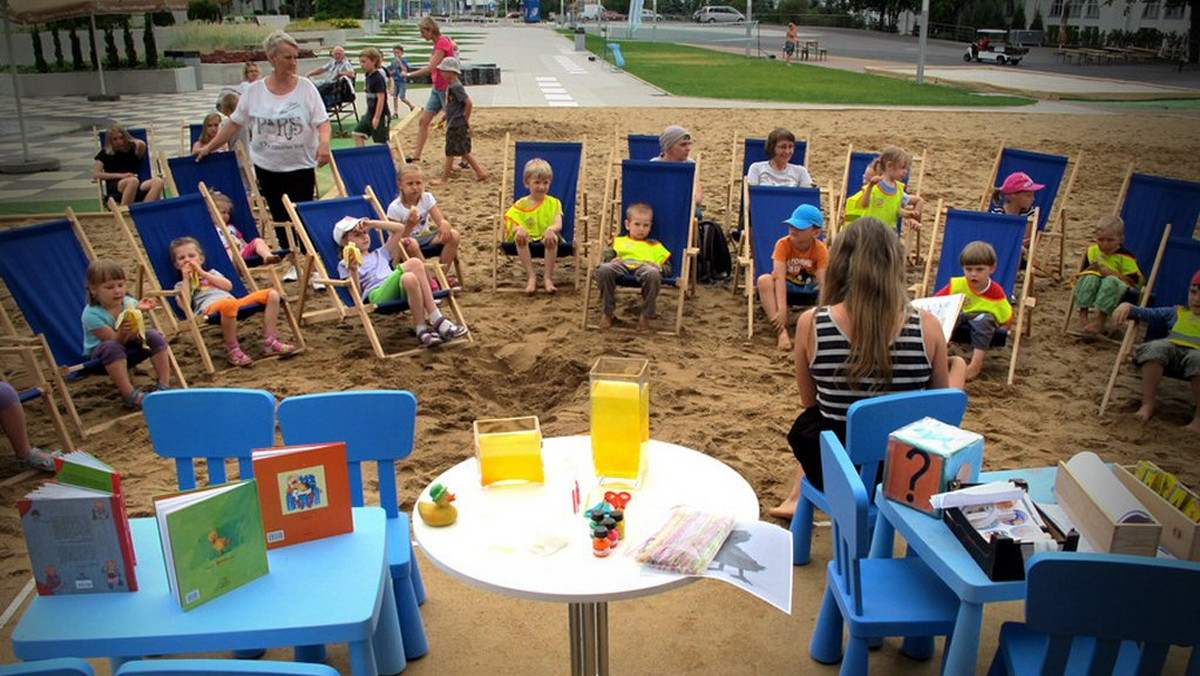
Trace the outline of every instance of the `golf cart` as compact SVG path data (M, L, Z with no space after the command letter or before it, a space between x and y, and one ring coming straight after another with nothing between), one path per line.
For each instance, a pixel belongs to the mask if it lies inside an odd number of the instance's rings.
M1008 31L1001 29L978 29L976 37L976 41L968 45L962 59L966 62L974 62L1017 65L1025 55L1029 52L1028 48L1008 43Z

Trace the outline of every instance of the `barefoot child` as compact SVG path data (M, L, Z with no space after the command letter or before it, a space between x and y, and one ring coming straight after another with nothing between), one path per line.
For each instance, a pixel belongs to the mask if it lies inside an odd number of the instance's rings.
M434 185L444 184L450 180L455 156L459 156L474 170L477 181L483 182L489 177L473 155L470 131L470 121L473 105L460 79L461 67L457 57L446 57L438 66L438 70L445 76L449 83L446 92L445 116L446 127L445 163L441 178L430 182Z
M212 196L222 222L215 225L225 245L227 252L232 261L235 254L234 249L230 247L231 240L238 254L246 261L255 257L261 258L264 263L271 264L278 262L280 258L272 251L267 243L260 237L247 242L239 229L233 224L232 217L234 206L232 200L225 194L213 191ZM226 237L225 232L222 232L221 225L226 229L230 237Z
M158 383L149 391L170 389L169 357L167 341L158 330L146 328L144 337L136 329L136 317L132 311L125 314L125 319L118 325L117 320L127 309L145 313L157 306L153 299L138 300L126 294L126 274L120 264L110 259L97 259L90 264L87 271L88 305L84 308L81 319L84 333L83 353L92 359L99 360L118 389L124 406L131 409L140 408L144 390L132 384L129 367L149 358L153 365Z
M644 302L638 325L638 331L648 331L651 327L650 322L656 315L656 302L663 276L670 277L671 273L669 262L670 252L661 242L649 238L653 223L653 208L646 203L635 203L627 207L625 225L628 235L615 237L611 248L605 255L606 261L598 266L595 274L603 305L602 327L610 328L614 320L616 283L619 278L632 274L640 285Z
M548 194L553 176L552 168L548 162L540 158L533 158L526 163L523 174L525 187L530 191L528 195L519 199L506 213L506 241L515 243L519 258L527 274L526 294L536 293L537 279L533 266L530 243L541 241L545 248L544 289L553 295L557 290L552 280L562 229L563 208L560 200Z
M993 247L984 241L974 241L966 245L960 255L964 276L952 278L949 284L938 291L935 295L940 296L958 293L964 294L965 298L956 331L964 325L969 327L970 340L973 350L966 372L966 379L971 380L980 374L987 351L997 330L1009 327L1013 318L1013 309L1003 288L991 279L997 268L997 256Z
M1095 243L1086 250L1080 265L1080 271L1076 277L1074 295L1079 311L1083 332L1090 334L1098 334L1103 330L1108 317L1118 305L1129 288L1141 288L1143 278L1134 255L1123 246L1124 236L1124 225L1120 216L1110 215L1100 219L1096 231ZM1090 314L1094 309L1095 317Z
M338 276L342 279L351 279L356 282L365 301L377 304L406 298L413 317L415 332L422 347L433 347L445 341L467 336L468 331L444 316L436 306L423 261L411 259L403 261L393 267L393 261L402 258L401 244L403 225L395 222L352 218L348 216L340 220L334 227L333 238L343 249L343 260L338 263ZM383 246L371 251L369 227L388 232Z
M781 351L789 351L792 345L787 333L788 317L788 292L809 295L815 305L828 261L828 250L825 244L817 239L823 227L823 216L819 208L808 204L797 207L789 218L784 221L790 232L777 241L772 257L772 272L761 276L756 280L760 301L777 335L777 345Z
M905 227L919 228L924 202L921 197L907 194L905 181L912 164L912 155L897 146L886 147L864 174L863 187L859 192L847 199L846 216L847 223L862 216L873 216L894 227L903 222Z
M1184 428L1200 435L1200 270L1197 270L1190 281L1187 306L1143 308L1126 303L1119 305L1112 315L1115 322L1122 323L1128 319L1150 322L1162 322L1169 330L1168 337L1143 343L1138 349L1134 359L1135 363L1141 366L1142 382L1142 403L1135 416L1144 422L1154 414L1156 392L1167 368L1178 371L1190 384L1196 409L1192 420Z
M368 137L376 143L384 144L388 143L388 132L390 121L390 113L387 102L387 77L383 68L382 55L378 49L370 46L361 52L359 60L365 74L366 109L353 133L356 146L364 146Z
M275 289L262 289L241 298L234 297L230 292L233 287L232 282L216 270L204 270L205 254L198 241L190 237L182 237L170 242L170 256L175 268L182 274L182 280L175 285L175 290L183 292L184 302L189 304L197 315L206 315L217 312L221 314L221 329L229 363L236 366L249 366L253 360L241 349L237 336L238 310L254 303L264 305L264 337L263 350L265 355L287 355L295 351L294 345L278 340L277 327L281 298Z
M386 212L387 218L404 225L402 236L408 256L423 261L422 247L438 244L443 245L438 262L445 267L453 263L457 257L460 240L460 233L451 226L449 220L445 217L432 193L424 190L424 179L420 164L407 164L401 167L398 177L399 196L388 205ZM458 286L458 280L448 276L447 281L452 288Z

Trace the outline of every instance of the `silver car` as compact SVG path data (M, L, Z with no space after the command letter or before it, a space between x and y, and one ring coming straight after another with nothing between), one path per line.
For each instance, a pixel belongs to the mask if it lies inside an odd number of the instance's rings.
M699 23L741 23L745 21L745 16L738 10L730 6L707 6L696 11L693 15L694 20Z

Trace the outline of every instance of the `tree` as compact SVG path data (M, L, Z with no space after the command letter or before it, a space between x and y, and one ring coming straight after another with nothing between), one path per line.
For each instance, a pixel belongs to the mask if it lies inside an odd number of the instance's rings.
M1187 35L1187 62L1192 63L1200 62L1200 0L1166 0L1165 7L1185 7L1189 12L1189 27Z
M55 62L56 67L60 69L65 69L65 61L63 53L61 39L57 22L49 24L51 32L52 40L54 48Z
M138 66L138 58L133 37L130 26L131 22L129 16L121 16L120 21L123 31L123 39L126 58L126 65L131 68Z
M1029 30L1044 30L1044 25L1040 7L1035 7L1034 15L1029 25Z
M152 14L148 13L144 15L144 22L143 39L147 66L151 68L157 67L158 61L158 55L156 41L154 32L155 18ZM169 16L171 14L165 13Z
M36 23L31 26L31 36L35 62L35 67L37 71L42 73L50 71L44 55L40 32Z
M74 70L85 70L85 67L82 55L81 45L76 30L75 22L72 22L69 27L69 38L71 47L72 59L72 66Z
M105 61L109 68L117 68L120 64L120 58L115 39L113 28L111 24L106 22L106 24L103 28L105 45Z
M1019 30L1023 30L1028 27L1028 23L1026 17L1023 3L1017 2L1012 18L1010 26L1011 29Z
M995 0L972 0L960 8L957 23L979 29L986 28L996 28L1006 25L1002 10L999 3Z

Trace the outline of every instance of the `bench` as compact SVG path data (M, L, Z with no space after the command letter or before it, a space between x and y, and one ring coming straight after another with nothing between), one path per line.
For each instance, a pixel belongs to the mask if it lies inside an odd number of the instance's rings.
M607 51L612 55L615 65L620 68L624 68L625 64L625 61L621 52L620 45L616 43L607 43Z

